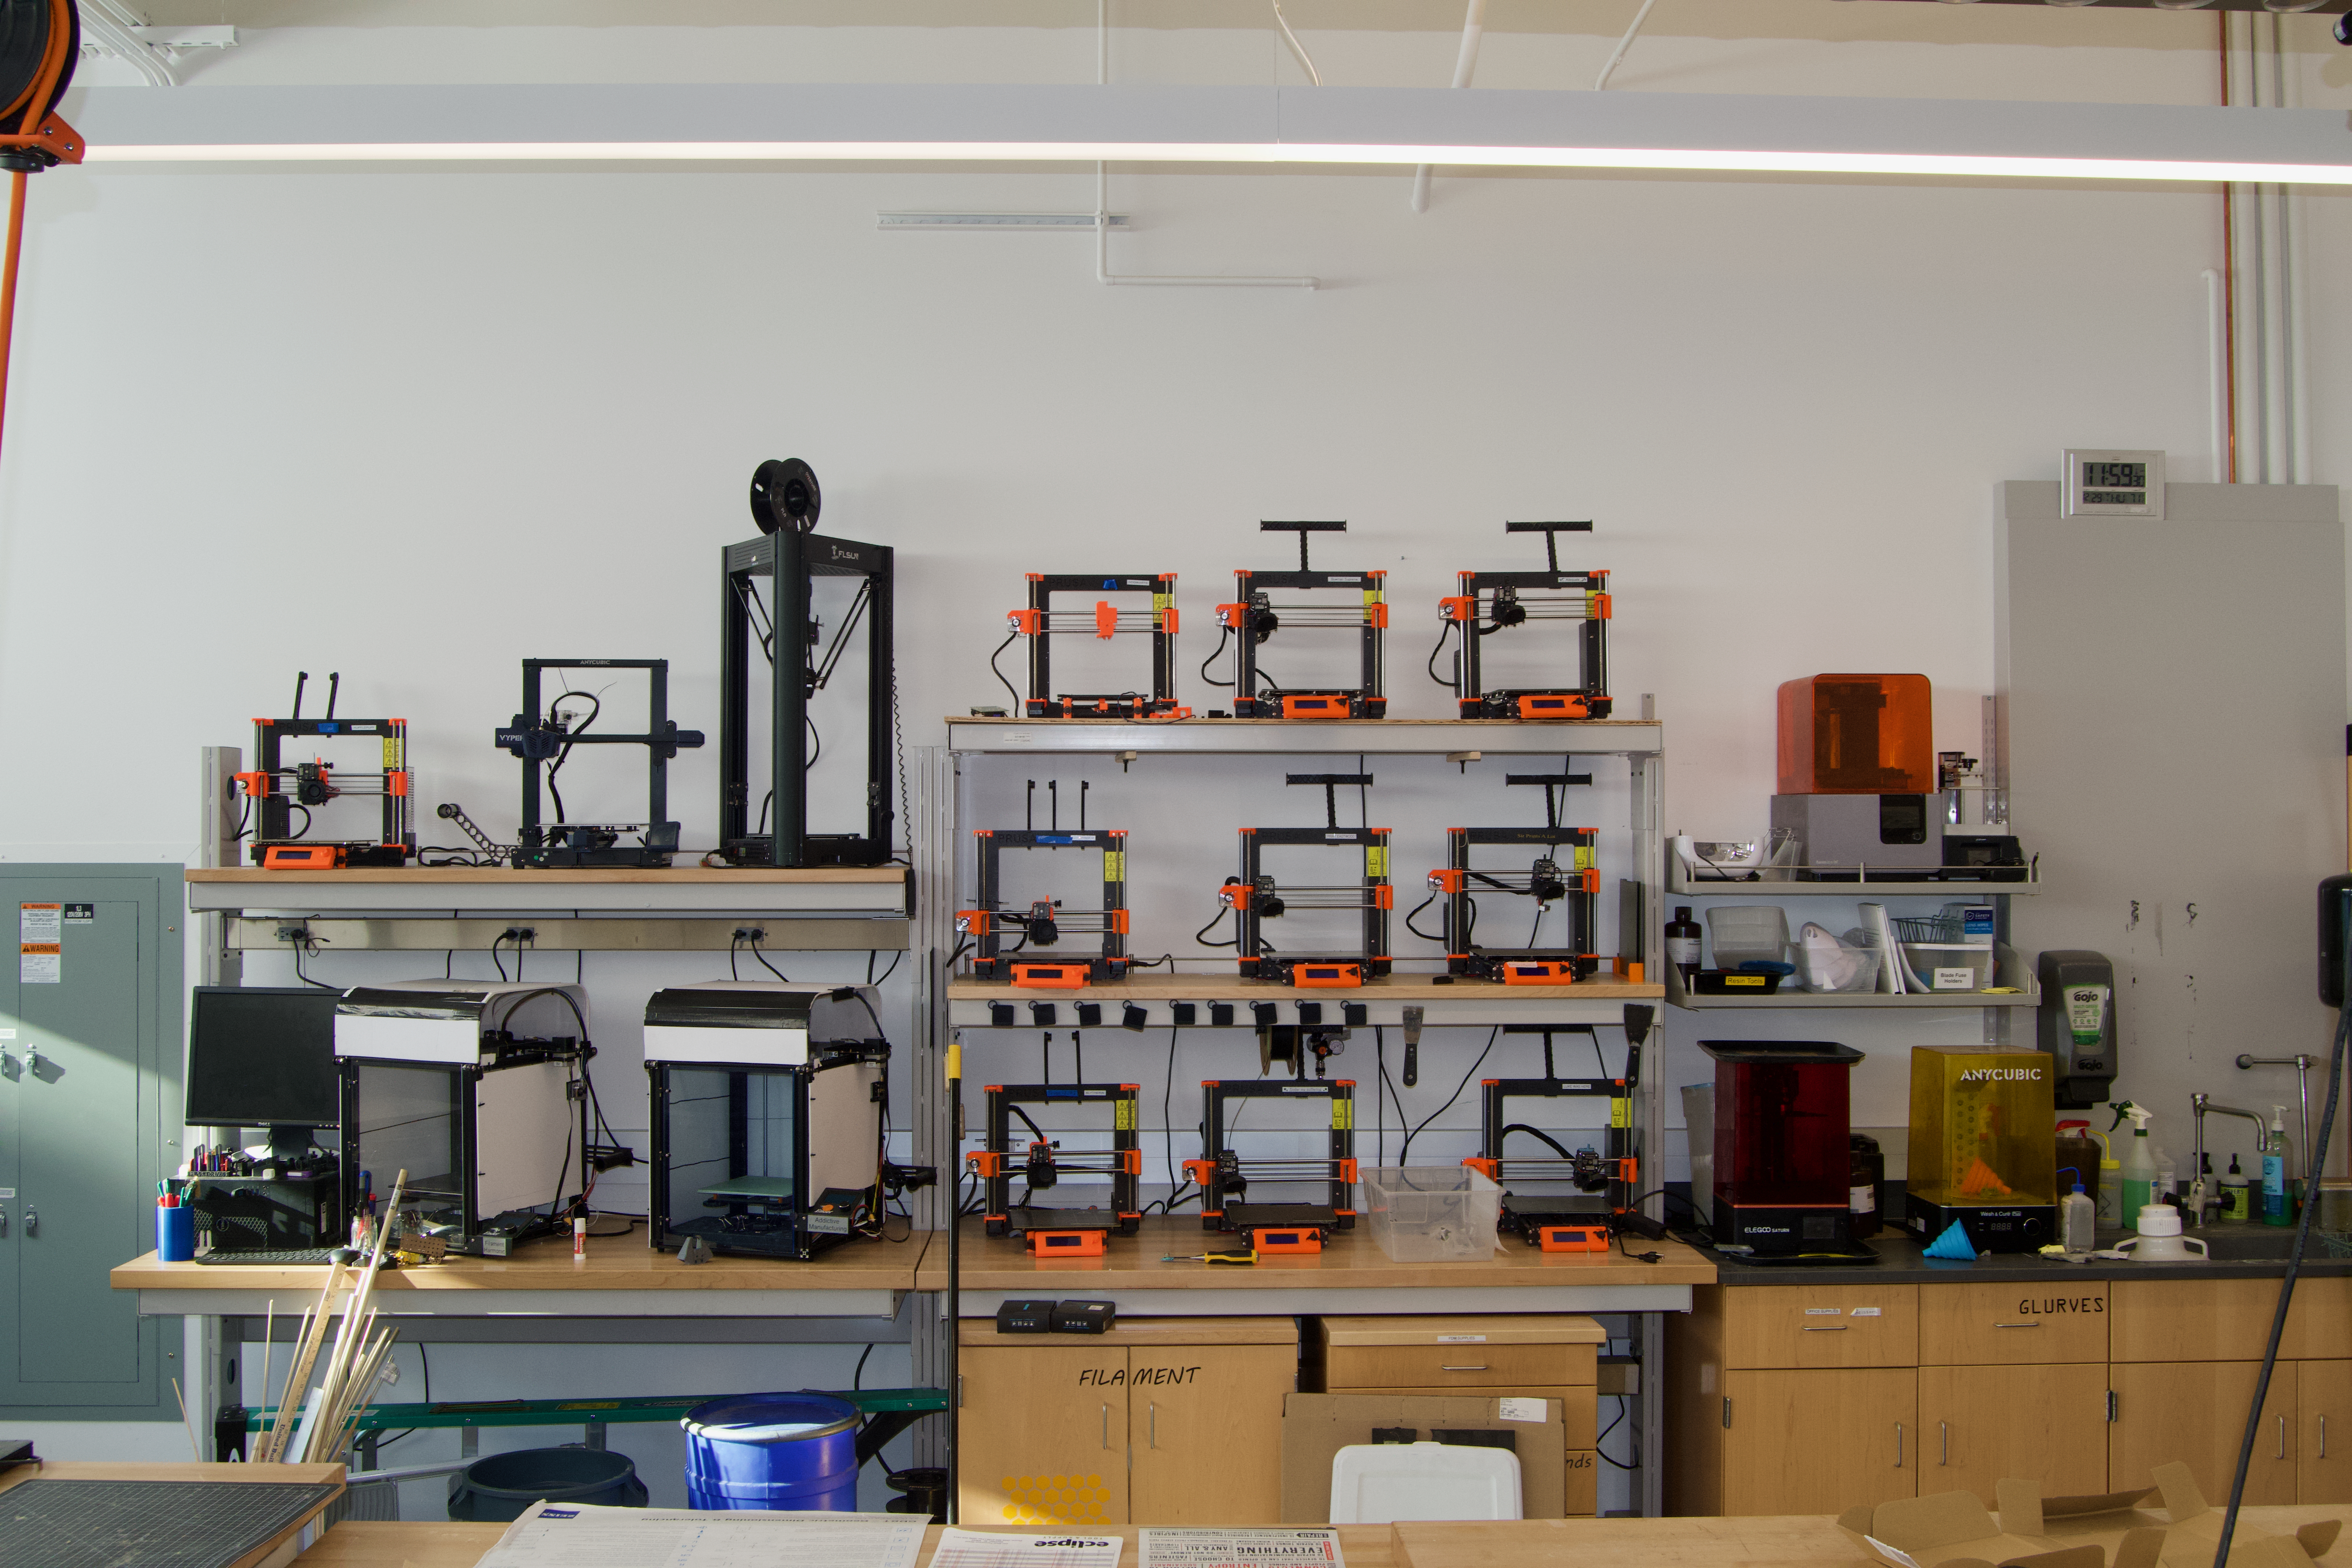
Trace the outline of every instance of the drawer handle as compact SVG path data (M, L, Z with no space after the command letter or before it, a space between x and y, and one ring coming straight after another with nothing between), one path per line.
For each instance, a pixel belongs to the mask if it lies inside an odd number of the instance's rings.
M1442 1365L1440 1370L1445 1372L1475 1372L1489 1370L1486 1363L1471 1365Z
M1847 1331L1849 1325L1840 1324L1836 1325L1808 1325L1803 1327L1801 1331L1811 1332L1822 1331Z
M2031 1321L1997 1323L1992 1325L1998 1329L2038 1329L2043 1325L2040 1321Z
M1948 1466L1949 1462L1948 1456L1948 1422L1938 1421L1940 1449L1939 1465Z

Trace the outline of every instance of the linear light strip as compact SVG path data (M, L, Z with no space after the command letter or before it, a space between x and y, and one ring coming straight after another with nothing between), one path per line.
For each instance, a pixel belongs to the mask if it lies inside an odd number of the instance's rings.
M86 163L123 165L213 163L928 162L1090 163L1117 162L1597 169L1696 172L1918 175L1964 178L2352 184L2352 165L1896 153L1485 146L1250 143L879 142L519 142L505 143L249 143L199 145L91 145Z

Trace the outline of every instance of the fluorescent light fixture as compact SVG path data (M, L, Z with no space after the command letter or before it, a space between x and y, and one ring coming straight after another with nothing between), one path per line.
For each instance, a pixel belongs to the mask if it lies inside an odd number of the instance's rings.
M877 214L877 228L887 230L1006 230L1094 232L1096 225L1094 213L1047 213L883 211ZM1105 226L1114 229L1125 229L1130 222L1127 214L1107 214Z
M714 85L702 87L215 88L162 94L131 88L87 89L66 107L89 137L90 167L229 163L747 164L950 163L1062 164L1101 162L1292 166L1400 166L2012 179L2352 184L2352 126L2342 110L1672 93L1292 88ZM614 137L616 125L651 126L658 136Z

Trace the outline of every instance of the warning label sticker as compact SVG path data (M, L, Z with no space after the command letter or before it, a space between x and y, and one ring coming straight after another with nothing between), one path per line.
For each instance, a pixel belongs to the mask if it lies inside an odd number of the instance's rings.
M56 903L24 903L20 905L20 984L59 984L62 977L62 946L63 905Z

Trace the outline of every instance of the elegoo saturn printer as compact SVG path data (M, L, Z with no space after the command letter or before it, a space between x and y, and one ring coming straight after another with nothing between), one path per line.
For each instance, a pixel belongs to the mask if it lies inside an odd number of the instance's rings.
M341 1193L346 1215L359 1208L362 1173L408 1173L403 1208L415 1211L425 1235L443 1237L450 1252L504 1258L522 1242L560 1230L586 1191L589 1152L584 1069L592 1054L581 985L430 979L353 988L337 1004L334 1032L342 1123Z
M879 1236L888 1047L873 1005L874 987L852 985L825 989L773 982L717 982L657 991L647 1002L643 1048L652 1097L653 1165L649 1231L653 1246L669 1249L698 1239L717 1252L806 1259L855 1236Z

